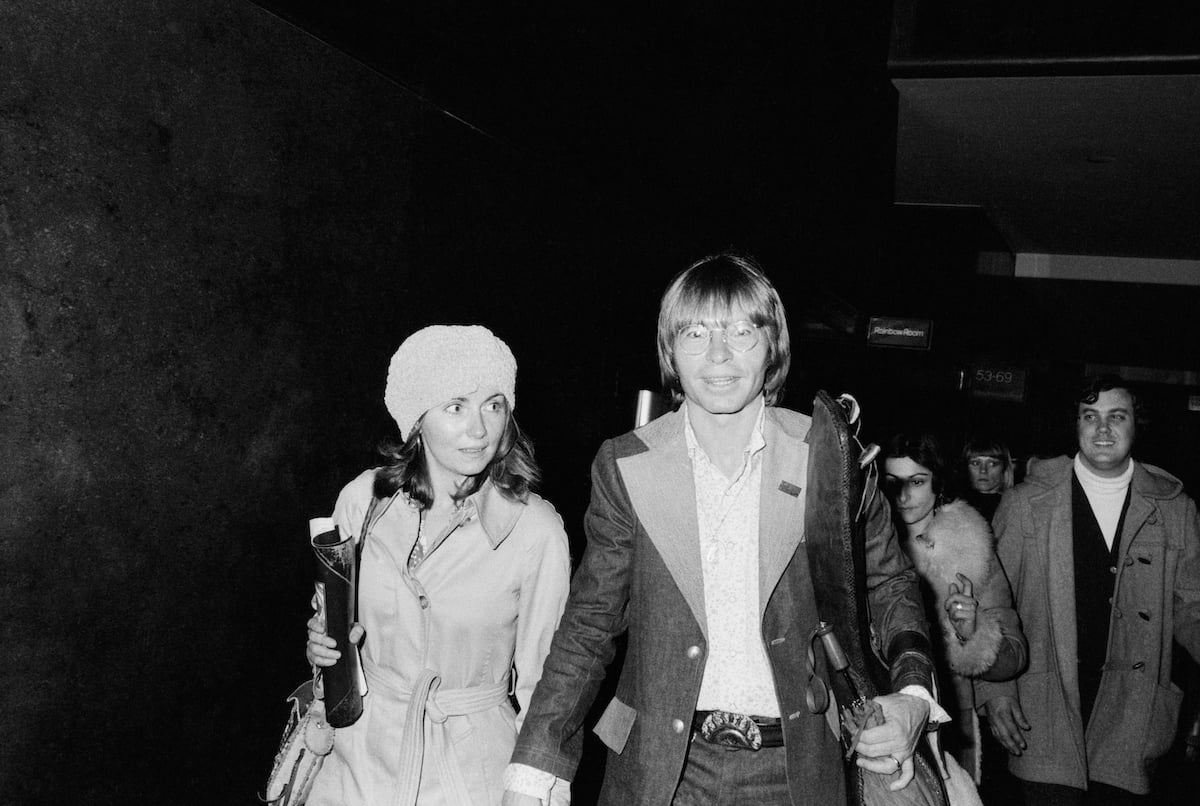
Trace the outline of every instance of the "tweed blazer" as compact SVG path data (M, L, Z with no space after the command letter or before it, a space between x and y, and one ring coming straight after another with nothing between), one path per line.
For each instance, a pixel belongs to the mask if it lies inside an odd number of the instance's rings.
M693 474L685 443L683 414L677 410L602 446L592 466L592 497L585 521L588 544L512 759L571 780L581 757L583 723L615 654L617 636L627 634L628 644L616 692L594 730L609 749L601 804L669 804L684 764L707 653L707 627ZM822 714L812 714L805 704L808 639L817 618L803 530L810 417L771 406L765 414L760 513L759 613L762 639L770 663L783 721L789 783L795 803L845 804L841 751ZM915 572L899 548L885 512L870 522L887 533L868 540L868 584L877 594L872 607L884 647L897 635L925 632Z

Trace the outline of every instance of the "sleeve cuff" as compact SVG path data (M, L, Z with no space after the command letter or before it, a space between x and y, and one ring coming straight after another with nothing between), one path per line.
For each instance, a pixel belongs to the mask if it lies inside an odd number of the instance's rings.
M561 780L564 787L569 787L569 783L557 778L554 774L528 765L516 763L510 763L506 768L502 777L504 789L539 799L543 803L549 803L551 792Z
M950 715L936 701L925 687L917 685L907 685L900 689L899 693L917 697L924 700L929 704L930 710L928 720L930 727L951 721Z

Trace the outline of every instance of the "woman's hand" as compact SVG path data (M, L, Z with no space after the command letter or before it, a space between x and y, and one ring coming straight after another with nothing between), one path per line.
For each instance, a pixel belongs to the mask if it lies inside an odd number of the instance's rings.
M337 642L326 634L326 627L323 619L319 614L314 616L307 622L308 636L306 656L311 666L328 667L333 665L341 656L341 652L336 648ZM365 632L361 624L356 623L352 626L349 636L351 643L356 644L361 640Z
M976 630L977 620L978 600L973 597L973 582L963 574L956 574L960 584L953 583L949 584L945 608L953 628L960 641L967 641L973 636Z

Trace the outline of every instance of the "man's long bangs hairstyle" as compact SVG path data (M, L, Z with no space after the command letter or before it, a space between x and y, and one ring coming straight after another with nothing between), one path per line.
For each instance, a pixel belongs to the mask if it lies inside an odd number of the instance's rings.
M781 393L790 367L790 339L783 305L777 291L754 260L736 253L722 253L703 258L676 275L664 294L660 305L657 345L660 372L664 389L670 392L675 404L682 403L683 395L674 361L675 342L680 329L689 324L711 321L728 322L731 311L739 306L748 313L749 321L758 326L767 348L764 396L766 405L775 405Z
M461 501L479 490L489 478L498 491L508 499L524 503L541 478L541 472L534 456L533 444L521 429L510 410L504 434L498 446L496 455L485 471L469 479L454 495L455 501ZM385 443L378 449L390 461L376 471L373 490L376 497L387 498L399 491L418 504L421 509L428 509L432 504L435 496L428 470L426 454L421 435L421 421L418 421L407 440L402 443Z

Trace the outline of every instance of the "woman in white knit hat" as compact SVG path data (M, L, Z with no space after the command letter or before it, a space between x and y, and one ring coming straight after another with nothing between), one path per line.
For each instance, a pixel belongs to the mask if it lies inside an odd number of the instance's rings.
M569 589L569 549L561 518L550 504L529 490L539 476L530 444L514 421L516 363L507 345L483 326L429 326L408 337L392 358L385 395L386 406L399 427L400 439L386 466L364 472L342 489L333 516L344 533L360 535L359 622L350 638L361 641L362 662L369 688L362 716L350 727L337 729L334 744L308 799L310 806L369 804L475 806L500 803L503 775L520 723L509 693L524 710L535 687ZM316 666L331 666L342 652L315 616L309 623L307 657ZM378 501L365 531L363 525L373 500Z

